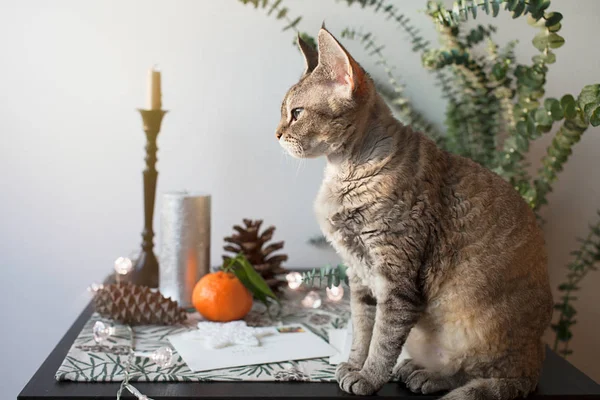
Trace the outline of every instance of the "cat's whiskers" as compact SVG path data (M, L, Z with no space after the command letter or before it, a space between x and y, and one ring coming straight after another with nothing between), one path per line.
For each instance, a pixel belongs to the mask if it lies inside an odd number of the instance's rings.
M305 164L305 160L302 156L302 158L299 159L299 162L296 171L296 177L298 177L299 176L302 169L304 168ZM303 156L303 154L301 155Z
M288 165L297 161L297 157L292 156L288 150L284 149L282 149L286 162L285 161L286 165ZM304 166L305 159L304 161L303 157L302 159L298 160L299 161L297 165L296 172L296 176L299 176L301 170ZM295 145L295 150L298 149L300 150L303 156L303 152L302 152L300 147L296 145Z
M300 146L296 147L298 148L300 154L300 158L298 166L296 172L296 176L299 176L300 172L304 167L306 165L306 161L304 149Z
M281 156L285 161L285 165L288 165L290 158L290 156L286 149L282 147L281 149L282 151Z

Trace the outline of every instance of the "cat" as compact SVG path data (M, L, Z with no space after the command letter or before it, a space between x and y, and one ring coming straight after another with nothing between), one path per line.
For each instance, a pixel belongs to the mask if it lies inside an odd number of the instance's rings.
M533 212L517 192L499 176L470 160L439 149L430 139L395 120L386 103L376 92L373 81L337 40L323 26L318 35L318 50L298 37L298 44L304 57L305 69L298 83L290 88L283 101L276 136L282 147L295 158L327 157L324 179L315 202L316 216L324 234L349 268L353 341L348 362L340 364L335 373L342 391L358 395L373 394L392 378L398 378L412 391L426 394L449 390L444 399L486 399L507 400L526 395L536 388L544 355L541 337L551 318L552 301L543 236ZM404 346L411 358L397 363Z

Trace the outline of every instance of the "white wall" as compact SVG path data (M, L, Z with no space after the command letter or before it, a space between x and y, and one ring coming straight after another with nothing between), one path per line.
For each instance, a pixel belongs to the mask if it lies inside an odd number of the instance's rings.
M108 274L114 259L139 247L142 221L143 132L135 108L145 105L146 69L157 62L163 71L164 107L169 109L159 140L159 192L183 189L209 191L213 196L213 263L219 263L222 239L242 217L262 218L278 227L277 237L285 240L291 266L319 266L336 258L306 245L306 239L319 231L310 206L319 185L324 160L310 160L300 163L285 156L274 138L281 97L302 71L302 60L279 22L235 1L73 1L0 1L0 264L2 268L2 358L16 361L0 363L0 397L13 399L88 301L86 286ZM561 177L545 213L553 282L560 280L576 235L583 235L600 202L600 190L594 171L600 139L596 128L587 133ZM348 25L375 28L419 108L427 109L435 122L443 121L443 103L433 82L394 25L384 23L382 17L331 1L286 1L293 11L304 14L303 29L316 33L323 19L334 33ZM548 94L578 93L583 84L597 82L600 57L593 40L600 3L592 0L571 2L554 1L565 17L563 32L568 45L557 51L558 62L550 68ZM597 274L586 281L577 306L581 314L575 337L575 364L600 380L600 368L592 363L600 354L594 338L598 336L597 286L600 278ZM501 38L523 37L518 53L527 58L535 52L529 44L533 31L522 21L513 22L507 17L498 20ZM424 7L424 0L402 1L407 13L432 41L436 35L426 17L414 11ZM354 42L347 45L374 75L380 75L372 60ZM548 135L533 150L539 157L550 139Z

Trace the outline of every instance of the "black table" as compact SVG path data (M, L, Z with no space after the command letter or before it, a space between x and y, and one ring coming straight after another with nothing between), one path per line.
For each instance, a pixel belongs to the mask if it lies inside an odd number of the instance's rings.
M339 389L336 383L268 382L225 382L159 383L133 382L134 386L146 395L156 400L172 399L220 399L291 398L295 400L306 399L333 399L343 397L357 399L361 397L346 394ZM104 383L56 382L54 376L73 342L94 311L91 303L85 309L18 396L18 400L83 399L115 399L120 383ZM537 392L528 397L532 399L600 399L600 386L565 360L548 349L540 383ZM389 383L378 393L379 397L402 399L432 399L440 397L413 394L401 384ZM125 399L135 398L126 391Z

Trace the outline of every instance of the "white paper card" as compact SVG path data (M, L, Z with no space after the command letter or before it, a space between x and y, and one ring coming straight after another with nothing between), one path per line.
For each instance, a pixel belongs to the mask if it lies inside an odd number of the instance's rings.
M344 345L346 336L346 329L332 329L328 331L328 340L330 345L336 349L336 351L340 352Z
M191 331L167 337L170 342L192 371L196 372L233 367L295 360L328 357L336 353L335 349L326 342L302 325L291 325L282 327L273 327L274 334L260 338L260 346L255 347L249 346L235 345L217 349L206 349L204 339L198 331Z
M352 339L352 333L351 329L335 329L329 331L329 341L332 346L336 348L337 353L331 356L329 360L330 365L336 365L340 363L348 360L349 354L351 349Z

